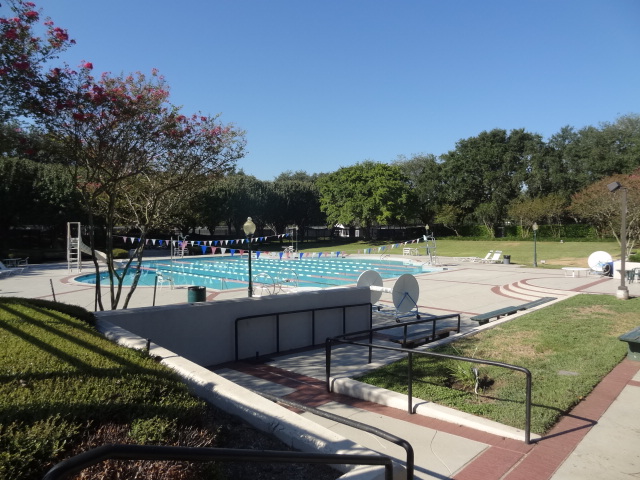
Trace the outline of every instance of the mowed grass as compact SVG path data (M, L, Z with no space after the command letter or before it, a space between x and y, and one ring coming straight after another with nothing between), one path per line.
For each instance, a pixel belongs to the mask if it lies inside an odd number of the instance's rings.
M93 315L79 308L44 302L5 298L0 301L0 470L0 479L38 479L63 457L107 443L124 443L205 446L217 446L218 436L214 428L214 413L205 403L190 394L183 383L169 370L144 353L120 347L108 341L86 322L56 309L61 308L91 321ZM196 472L206 473L208 467L187 468L174 465L151 466L147 463L139 469L151 471L160 478L202 478ZM126 469L123 475L133 478L136 473ZM94 478L106 478L94 471Z
M585 397L626 355L627 344L618 340L618 336L640 325L640 298L622 301L613 296L580 295L523 316L434 351L475 358L498 361L528 368L532 374L532 432L544 434L567 412ZM474 364L414 355L414 372L413 396L487 418L522 429L525 425L525 375L498 367L480 366L480 377L486 376L491 386L477 395L471 389L454 382L467 373ZM407 394L407 361L404 360L366 374L359 381Z
M615 260L620 258L620 246L615 241L581 242L538 241L536 244L538 267L543 268L559 268L565 266L588 267L587 260L590 254L596 251L607 251ZM491 250L500 250L505 254L511 256L511 263L532 266L534 254L534 245L532 240L524 241L498 240L482 240L478 241L468 240L444 239L436 241L436 255L446 257L478 257L483 258ZM331 251L341 251L351 255L369 248L373 249L372 255L388 254L401 255L404 247L418 247L420 255L425 255L425 243L406 244L390 241L376 243L356 242L334 245L317 246L313 248L304 248L304 244L299 244L300 251L308 252ZM381 247L386 247L381 251L377 250Z
M41 300L0 297L0 480L39 480L54 465L62 460L105 444L129 444L290 451L290 446L191 395L182 381L174 372L143 352L125 348L110 342L92 327L94 315L79 307ZM248 478L260 480L268 478L312 478L320 480L333 480L341 474L328 465L255 463L242 461L222 462L141 461L107 460L84 470L77 478L106 479L217 480Z

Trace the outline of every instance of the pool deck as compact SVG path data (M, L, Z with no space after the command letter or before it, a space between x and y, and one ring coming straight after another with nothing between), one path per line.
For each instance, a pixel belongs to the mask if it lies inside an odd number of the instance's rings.
M416 452L415 478L434 479L454 478L462 480L527 479L531 480L624 479L637 478L640 467L640 425L640 362L625 360L616 368L546 436L530 445L453 419L448 421L421 415L409 415L406 411L344 394L326 393L324 385L324 351L313 351L276 357L265 364L240 363L227 366L218 373L252 389L264 391L376 426L408 440ZM513 265L460 262L440 257L440 262L447 270L436 273L416 275L420 288L419 311L432 314L462 313L464 330L483 328L468 319L473 315L550 296L560 299L581 293L615 295L621 280L596 276L567 276L561 269L529 268ZM31 265L24 273L0 279L0 295L52 299L74 304L93 310L95 286L75 283L66 264ZM365 446L395 456L402 464L403 452L382 443L368 435L305 413L301 415ZM166 283L156 291L156 306L187 302L187 287L170 288ZM150 306L153 302L153 287L138 287L129 307ZM207 301L245 297L248 291L243 288L220 292L208 291ZM358 360L338 355L336 361L336 372L359 369ZM640 296L640 282L628 285L631 298ZM390 295L384 294L381 301L391 306ZM90 265L86 261L83 273L91 273ZM395 280L387 280L384 285L391 287ZM413 257L417 261L424 261L424 257Z

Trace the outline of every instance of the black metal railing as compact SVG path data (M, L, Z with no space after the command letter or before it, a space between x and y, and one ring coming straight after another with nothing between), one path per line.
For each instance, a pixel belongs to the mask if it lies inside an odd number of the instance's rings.
M397 445L404 449L406 453L406 461L405 465L406 471L406 480L413 480L414 476L414 452L411 444L407 441L397 436L384 431L376 427L343 417L312 407L264 392L254 391L267 399L298 409L306 411L313 414L365 432L379 437Z
M447 314L449 315L435 316L431 316L418 320L403 322L398 321L394 324L386 325L361 331L353 332L347 334L343 332L344 334L333 338L354 337L358 337L369 336L369 348L368 363L372 363L373 345L373 334L380 331L403 327L403 345L407 338L409 326L432 323L432 338L434 338L436 334L436 322L440 320L445 320L454 318L457 319L457 325L456 330L459 334L461 325L461 314Z
M235 449L192 447L145 446L137 445L105 445L80 454L60 462L47 472L42 480L57 480L64 479L102 461L112 459L126 460L173 461L189 461L193 462L220 461L258 462L265 463L306 463L334 465L340 464L359 465L377 465L385 467L385 480L393 480L393 466L391 457L380 455L307 453L303 452Z
M369 363L371 363L371 352L373 348L404 353L408 353L408 414L414 414L413 405L412 389L413 373L413 355L421 355L487 365L499 367L521 372L525 374L526 380L525 407L525 430L524 428L525 443L530 445L531 429L531 401L532 379L531 373L527 368L496 361L458 356L427 351L418 351L411 349L387 346L372 343L370 334L370 341L367 343L347 339L342 337L368 334L367 330L331 338L327 338L325 343L326 363L326 386L328 392L332 392L332 388L330 379L331 373L331 352L333 344L347 344L361 346L369 348ZM395 327L396 326L386 326L373 329L371 331L378 331Z
M342 331L346 334L346 309L368 306L369 316L369 327L371 328L373 320L371 302L366 303L352 304L339 306L321 307L270 313L257 314L235 318L235 360L239 361L239 332L238 327L239 323L247 320L259 318L268 318L275 317L276 321L276 352L264 352L267 353L280 353L280 324L281 316L304 313L311 313L311 345L316 345L315 334L315 315L318 311L342 309Z

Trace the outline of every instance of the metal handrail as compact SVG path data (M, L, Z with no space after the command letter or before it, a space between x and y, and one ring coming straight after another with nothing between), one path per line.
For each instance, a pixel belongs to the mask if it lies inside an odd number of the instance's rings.
M333 338L360 336L364 336L366 333L369 337L369 354L368 363L372 363L373 337L373 333L379 331L398 328L399 326L403 326L403 338L406 343L407 331L407 327L410 326L432 322L432 337L435 338L436 328L436 322L439 320L443 320L453 318L457 318L457 333L460 333L461 323L461 314L447 314L449 315L435 316L431 316L427 318L411 321L400 321L396 318L396 324L382 326L359 331L341 335Z
M258 394L274 402L284 404L294 408L306 411L313 414L371 434L398 445L406 451L406 480L412 480L414 477L414 451L412 446L408 441L373 426L356 421L352 419L343 417L312 407L264 392L254 391Z
M311 321L311 327L312 345L316 345L315 338L315 314L317 311L342 309L342 332L346 332L346 308L369 306L369 325L371 329L373 320L372 315L372 307L370 302L366 303L352 304L339 306L321 307L287 311L249 315L236 318L234 326L235 330L235 361L239 361L239 349L238 326L239 322L251 319L269 317L276 317L276 353L280 353L280 316L299 313L306 313L311 312L312 316Z
M331 349L332 343L338 343L355 345L368 347L370 352L369 357L369 363L371 363L371 352L372 348L376 348L390 351L408 353L408 414L414 414L413 408L412 385L413 375L412 371L413 367L413 354L464 361L472 363L489 365L522 372L526 377L525 416L525 444L531 444L531 401L532 379L531 373L527 368L496 361L472 358L426 351L416 351L411 349L385 346L373 344L370 337L370 343L365 343L351 340L343 339L339 337L327 338L325 343L326 365L326 381L327 391L331 394L332 390L330 379L331 359ZM388 327L374 329L379 330ZM367 333L365 331L356 333ZM350 337L355 334L349 334Z
M106 445L82 453L58 463L46 473L42 480L56 480L66 478L102 461L110 459L135 460L211 461L232 461L282 463L346 464L373 465L380 465L385 467L385 480L393 480L393 465L390 457L381 455L335 454L282 451L195 447L180 447L137 445Z

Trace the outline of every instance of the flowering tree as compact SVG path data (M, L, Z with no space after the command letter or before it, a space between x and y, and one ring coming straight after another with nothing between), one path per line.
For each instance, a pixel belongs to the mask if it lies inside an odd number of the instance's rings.
M66 94L43 102L43 124L64 158L82 196L92 224L98 215L104 219L107 241L105 254L109 272L111 309L117 308L121 297L123 279L133 260L127 262L122 273L114 267L112 252L113 230L117 224L126 224L141 230L137 259L139 265L147 231L165 223L171 206L186 201L209 177L229 170L244 153L244 133L233 126L220 124L217 117L199 115L185 116L169 102L169 91L163 78L155 71L149 76L140 73L126 76L112 76L106 73L96 80L92 75L92 63L84 62L78 71L54 69L49 74L65 85ZM97 281L96 290L97 302L101 310L100 285ZM125 309L137 284L137 278L124 304ZM96 270L99 265L94 254Z
M4 122L19 115L36 111L39 97L55 94L58 90L57 79L43 74L43 65L75 42L69 38L67 31L57 26L48 18L41 23L41 14L34 3L20 0L9 0L0 7L5 10L0 18L0 122ZM43 36L38 36L37 30L43 30Z
M610 193L606 185L615 182L619 182L626 188L627 198L626 230L627 236L627 257L640 241L640 169L634 173L629 175L613 175L594 183L573 195L569 211L574 215L591 223L601 232L609 232L615 236L620 244L619 233L621 229L621 192Z

